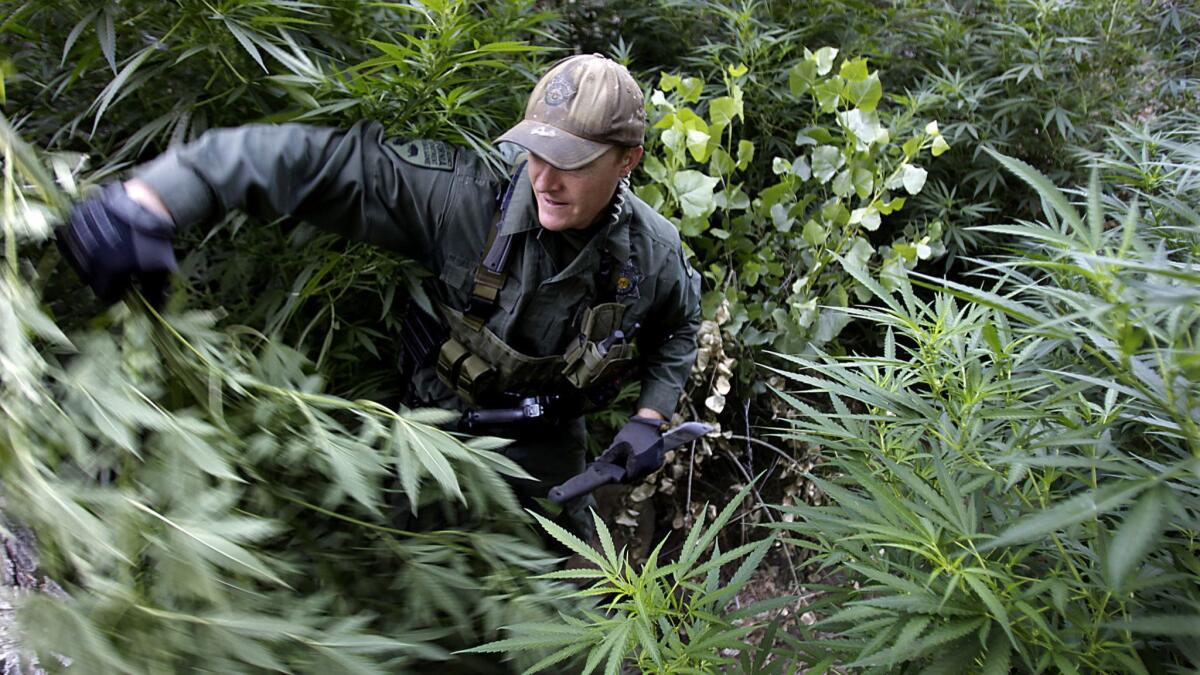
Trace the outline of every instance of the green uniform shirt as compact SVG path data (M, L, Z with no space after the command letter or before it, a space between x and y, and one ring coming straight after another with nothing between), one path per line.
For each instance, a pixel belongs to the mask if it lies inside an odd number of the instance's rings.
M135 171L163 200L180 228L211 220L236 207L268 218L286 213L350 237L395 250L426 265L438 281L432 292L450 307L465 308L505 181L497 178L475 154L444 143L385 138L381 125L361 122L347 131L292 124L275 126L257 125L210 131L194 142L175 149ZM622 324L627 335L637 323L642 391L638 405L671 416L694 361L699 320L699 277L686 262L676 228L626 189L618 208L563 268L563 252L578 248L579 241L549 241L556 233L541 230L529 177L522 170L500 232L514 235L506 283L486 326L512 348L535 357L561 354L578 332L582 311L607 289L596 289L603 250L625 280L615 299L627 306Z

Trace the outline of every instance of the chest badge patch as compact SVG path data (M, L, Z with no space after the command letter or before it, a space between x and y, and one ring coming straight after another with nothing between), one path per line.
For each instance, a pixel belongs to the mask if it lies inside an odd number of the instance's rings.
M403 160L411 164L427 168L442 170L453 170L455 163L455 147L443 142L434 140L409 140L405 141L389 140L389 142Z
M615 270L614 286L616 299L623 300L629 298L636 299L640 297L639 288L639 284L641 277L637 268L632 261L626 261Z

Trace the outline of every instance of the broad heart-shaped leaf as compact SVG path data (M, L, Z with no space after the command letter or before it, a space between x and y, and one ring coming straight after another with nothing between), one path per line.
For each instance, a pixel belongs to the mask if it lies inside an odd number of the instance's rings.
M831 70L835 59L838 53L838 49L831 47L822 47L814 53L809 52L806 48L806 59L810 59L814 61L817 68L817 74L821 76L827 75Z
M795 220L788 215L789 210L788 206L782 203L777 203L771 207L770 212L773 224L778 231L783 232L789 232Z
M709 104L709 115L712 125L724 127L736 116L740 116L741 112L732 98L728 96L723 96L712 100Z
M644 169L651 179L657 182L666 183L668 175L667 169L660 159L652 155L646 155L645 160L642 164Z
M846 59L840 67L839 74L849 82L860 82L866 80L869 74L867 62L865 58Z
M869 169L861 167L855 167L852 172L852 181L855 193L860 199L866 199L872 192L874 188L874 173Z
M842 264L848 271L857 269L860 270L865 270L868 262L875 250L866 239L860 237L856 237L849 251L842 260Z
M819 182L823 184L829 181L844 163L845 159L840 149L834 146L822 145L814 149L812 153L811 167L813 175Z
M718 146L712 150L709 166L709 171L718 176L727 176L733 173L735 169L735 163L733 159L724 148Z
M1030 518L1026 518L1002 532L996 539L984 542L977 549L981 551L1031 541L1074 524L1098 517L1123 505L1151 486L1152 482L1143 480L1137 481L1124 480L1119 482L1110 482L1094 490L1078 495L1056 505Z
M816 77L816 65L815 60L804 60L798 62L788 70L788 75L789 89L792 94L797 96L805 92L812 82Z
M796 157L793 161L791 168L791 173L799 177L802 181L806 181L810 179L812 175L812 171L807 158L802 155Z
M835 195L839 197L847 197L855 192L851 176L851 171L847 169L839 172L834 178L831 186ZM852 223L854 222L852 217Z
M713 190L720 180L694 170L685 170L677 173L674 178L672 187L685 215L692 218L703 218L711 214L715 207L713 196Z
M657 186L648 184L639 186L634 190L635 194L649 205L653 209L657 211L663 206L665 200L662 192Z
M686 130L682 124L677 119L672 127L663 131L660 137L664 145L673 153L677 155L685 152L686 140Z
M950 149L950 145L943 137L939 135L934 140L931 146L931 153L933 157L938 157Z
M851 212L850 224L860 224L867 230L874 231L878 229L881 223L881 218L878 210L874 206L855 209Z
M837 118L840 125L855 137L858 151L868 150L872 144L886 144L890 138L888 130L880 124L877 114L856 108L846 112L838 113Z
M927 177L927 170L910 164L904 164L902 168L902 182L905 189L910 195L914 195L920 192L924 187Z
M698 236L708 229L709 223L706 217L685 217L679 220L678 225L680 232L686 237L693 237Z
M840 78L836 77L822 82L814 87L813 92L823 113L832 113L837 109L841 96L843 88L843 83Z
M687 103L694 103L700 100L703 89L703 80L695 77L687 77L682 79L678 88L678 92Z
M812 246L818 246L824 244L828 236L828 230L814 220L810 219L805 225L802 232L803 238Z
M737 155L737 169L745 169L753 159L755 152L755 146L753 142L746 140L740 140L738 144Z
M708 158L708 149L710 136L707 132L696 129L688 129L686 137L687 148L696 162L705 162Z
M872 73L870 76L860 81L853 81L849 82L843 95L852 104L865 112L875 111L882 96L883 92L878 73Z

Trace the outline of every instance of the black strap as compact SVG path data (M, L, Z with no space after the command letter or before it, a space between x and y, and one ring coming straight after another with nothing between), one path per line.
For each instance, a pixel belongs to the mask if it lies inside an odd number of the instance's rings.
M480 263L476 266L472 291L469 304L464 313L464 319L474 330L480 330L488 318L494 311L501 291L507 279L507 267L513 239L511 235L500 236L499 231L503 223L518 180L527 162L522 162L517 167L511 177L489 231L484 254Z

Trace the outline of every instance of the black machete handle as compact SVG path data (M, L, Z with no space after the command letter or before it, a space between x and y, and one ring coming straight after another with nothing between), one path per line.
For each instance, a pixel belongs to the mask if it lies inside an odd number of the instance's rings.
M625 472L624 468L605 462L593 462L585 471L570 478L562 484L551 489L548 494L549 501L561 505L570 500L590 492L606 484L618 482L623 479Z

